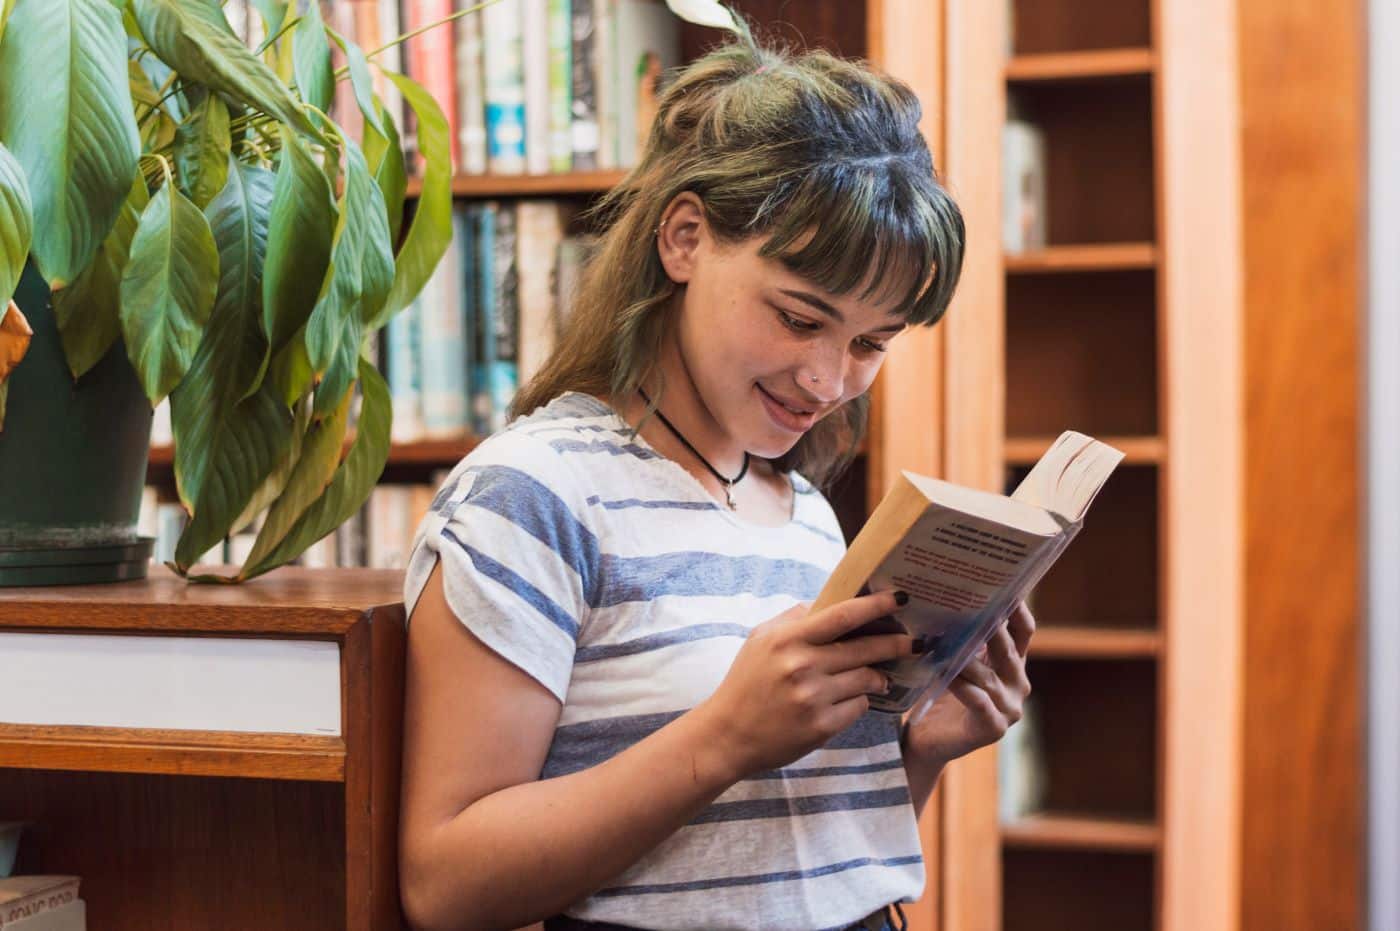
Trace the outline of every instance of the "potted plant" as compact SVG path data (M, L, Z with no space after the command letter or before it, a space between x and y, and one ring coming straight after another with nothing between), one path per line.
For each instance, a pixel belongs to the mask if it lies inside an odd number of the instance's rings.
M216 0L0 0L0 383L0 581L11 585L143 576L149 551L135 535L154 405L170 396L177 491L190 516L170 566L182 576L213 544L262 517L254 551L230 581L246 580L288 562L358 510L382 472L389 450L390 403L385 382L362 352L367 338L413 299L446 249L452 230L447 120L421 85L386 71L415 113L425 177L411 223L402 232L406 179L395 119L374 92L369 54L325 25L316 3L256 0L269 38L256 50L238 40ZM349 80L366 128L360 144L327 115L337 80ZM344 453L354 399L360 407L348 453ZM347 66L333 71L331 44L341 47Z

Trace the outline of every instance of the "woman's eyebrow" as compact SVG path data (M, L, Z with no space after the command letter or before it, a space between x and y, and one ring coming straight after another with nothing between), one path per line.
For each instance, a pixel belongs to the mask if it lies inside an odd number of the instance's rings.
M800 300L827 315L839 323L845 323L845 317L840 311L817 295L793 289L779 288L780 293L796 299ZM906 324L901 322L874 329L869 332L878 333L897 333L906 328Z

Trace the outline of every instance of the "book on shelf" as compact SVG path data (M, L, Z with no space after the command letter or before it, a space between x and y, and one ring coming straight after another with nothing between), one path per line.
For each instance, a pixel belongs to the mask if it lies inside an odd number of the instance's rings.
M889 694L871 697L871 708L892 714L909 710L925 693L930 700L940 695L1059 557L1081 529L1087 509L1124 455L1118 450L1081 433L1065 431L1009 497L903 471L862 528L812 606L815 611L866 592L898 589L908 593L910 601L893 615L870 622L852 635L903 631L929 640L929 651L879 665L891 680Z
M43 931L84 927L79 913L79 924L73 924L70 915L82 909L79 893L80 877L68 875L12 875L0 879L0 929L37 929ZM59 913L68 911L66 923L38 922L39 918ZM78 902L77 910L69 909Z
M999 820L1004 824L1019 820L1033 813L1044 810L1048 787L1048 778L1042 724L1042 710L1039 696L1033 693L1024 699L1021 719L1010 727L997 746Z
M1046 145L1043 131L1028 120L1013 118L1004 123L1002 134L1002 237L1004 251L1013 254L1043 248L1047 245L1047 190Z
M487 172L487 134L485 118L486 108L484 82L482 11L477 10L461 17L454 22L456 49L455 62L457 119L462 170L469 174L481 174ZM456 0L456 9L460 11L476 6L476 0Z

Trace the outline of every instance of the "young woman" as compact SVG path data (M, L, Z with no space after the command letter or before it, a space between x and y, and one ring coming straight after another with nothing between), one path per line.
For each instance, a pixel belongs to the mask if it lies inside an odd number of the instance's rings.
M511 929L547 918L546 929L878 929L903 924L895 905L919 897L925 877L915 819L946 762L997 739L1021 713L1031 616L1021 608L949 692L909 722L868 711L868 697L888 685L872 664L920 649L909 635L842 636L905 603L903 593L874 593L813 614L807 607L844 551L838 522L818 488L840 469L865 427L866 395L890 344L907 326L933 324L947 307L961 268L964 227L957 207L936 182L916 99L903 84L820 52L797 55L758 46L746 35L687 66L664 92L641 163L599 206L605 231L554 357L517 398L512 425L482 443L448 478L418 533L406 582L409 629L400 871L406 914L421 928Z

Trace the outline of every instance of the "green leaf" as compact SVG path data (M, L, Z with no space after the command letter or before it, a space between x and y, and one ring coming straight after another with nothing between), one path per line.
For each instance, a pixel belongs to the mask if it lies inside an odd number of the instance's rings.
M326 30L318 2L307 3L306 12L294 30L293 39L293 58L295 79L302 98L323 113L328 113L333 96L335 82Z
M390 240L395 244L399 243L407 184L406 166L398 132L382 101L377 96L374 101L381 115L380 125L386 130L387 136L382 136L372 127L366 128L364 148L367 161L385 200L390 228Z
M307 345L310 361L321 378L315 397L314 413L319 416L330 412L354 379L364 327L380 311L393 279L393 255L383 197L370 176L362 154L355 142L346 140L347 173L328 277L307 324Z
M127 78L126 41L119 10L108 0L29 0L15 5L0 51L0 136L22 168L28 181L33 209L33 237L30 248L40 271L55 291L72 281L89 262L112 227L136 172L139 142Z
M265 354L265 339L258 324L262 307L262 277L274 178L270 171L229 160L227 183L205 211L218 253L218 291L208 325L186 377L172 394L172 424L175 441L175 475L181 500L195 515L207 475L225 454L230 416ZM237 509L221 517L231 523L244 504L238 501Z
M0 42L3 38L10 14L14 4L14 0L0 0ZM0 410L0 414L4 413Z
M271 35L284 23L287 14L288 4L285 0L253 0L263 20L265 33Z
M54 313L68 366L74 378L78 379L103 358L120 333L120 283L141 214L150 200L144 179L138 174L116 222L92 262L69 287L55 293L52 299Z
M187 7L178 0L132 0L134 12L144 37L156 54L188 80L195 81L273 117L318 140L325 141L290 91L273 72L233 35L211 24L193 8Z
M264 278L263 329L269 339L269 348L262 369L279 353L297 331L302 329L316 302L329 265L332 240L335 232L336 208L331 184L301 140L292 133L284 132L270 221ZM244 392L250 392L257 386L249 385ZM301 395L298 390L287 403Z
M287 407L292 407L307 392L314 378L314 373L307 353L305 339L305 326L303 325L274 357L267 370L266 380Z
M0 306L7 305L17 288L29 252L32 234L32 209L27 182L20 165L5 147L0 143Z
M311 424L302 445L302 452L281 494L268 512L250 553L244 566L255 566L276 549L307 510L324 492L334 477L338 466L347 429L353 390L348 390L331 415Z
M358 368L363 398L354 443L325 493L310 506L273 551L255 563L252 559L240 575L241 579L252 578L285 563L325 536L350 517L362 506L381 475L389 454L390 400L387 384L371 364L361 358Z
M301 457L305 438L311 422L310 401L309 397L294 408L290 443L285 455L249 500L230 528L229 535L237 535L251 525L258 515L276 502L286 488Z
M375 104L372 79L367 58L361 48L354 42L332 29L328 31L345 54L352 88L358 106L364 117L367 126L382 136L384 131L380 123L380 116Z
M206 94L204 98L178 127L175 138L174 157L181 189L201 210L223 189L228 178L231 143L228 108L217 94Z
M180 572L229 533L257 491L287 456L292 439L293 417L269 386L240 401L241 389L264 356L264 338L258 324L261 314L261 280L274 183L273 174L263 168L230 162L227 183L206 210L218 249L220 273L218 297L190 371L171 395L177 485L182 500L191 512L191 520L177 544L175 561Z
M172 390L189 367L214 302L219 274L218 252L208 222L198 208L168 182L154 195L141 216L120 285L121 321L128 355L153 407Z
M377 329L410 303L420 291L445 253L452 237L452 208L450 147L447 121L437 103L423 87L407 77L386 71L384 75L396 84L416 115L418 127L418 146L425 163L422 189L411 226L396 259L393 285L385 304L369 325L371 329Z

